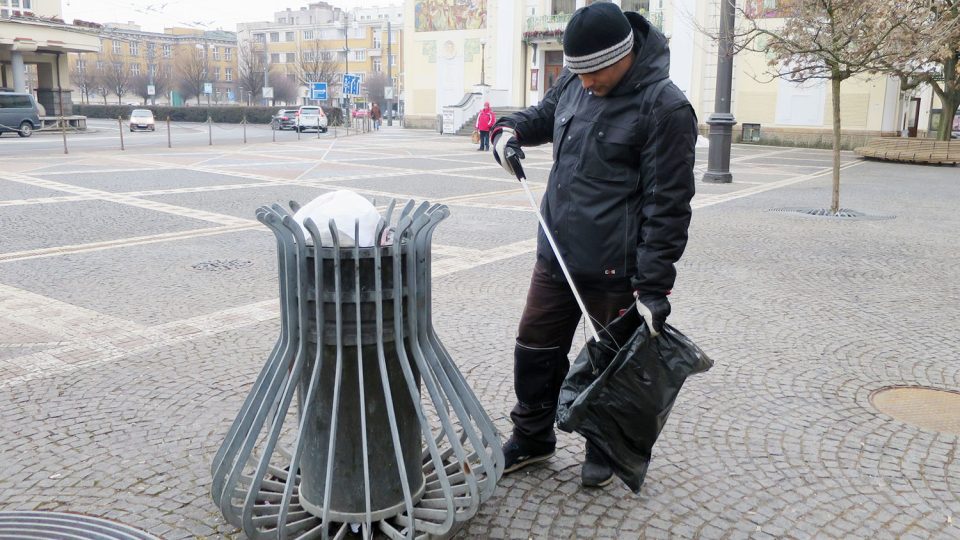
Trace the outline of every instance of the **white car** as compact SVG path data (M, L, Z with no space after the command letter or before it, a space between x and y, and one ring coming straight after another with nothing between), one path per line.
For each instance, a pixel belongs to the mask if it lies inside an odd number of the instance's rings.
M145 109L136 109L131 112L129 122L129 130L132 132L142 130L155 131L155 120L152 111Z
M297 112L296 118L295 129L301 132L308 130L317 130L326 134L328 127L328 120L321 107L315 106L301 106Z

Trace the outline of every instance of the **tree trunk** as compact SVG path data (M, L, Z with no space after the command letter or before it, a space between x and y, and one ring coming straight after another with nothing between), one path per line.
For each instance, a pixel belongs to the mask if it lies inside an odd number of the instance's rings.
M953 122L958 106L960 106L960 88L957 83L957 78L958 61L956 57L952 60L944 63L944 81L942 86L943 91L940 96L942 104L941 122L938 131L938 139L942 141L948 141L951 139Z
M839 74L835 73L831 80L832 86L833 133L833 171L832 198L830 210L833 214L839 213L840 201L840 157L841 135L840 98L840 93L841 81Z

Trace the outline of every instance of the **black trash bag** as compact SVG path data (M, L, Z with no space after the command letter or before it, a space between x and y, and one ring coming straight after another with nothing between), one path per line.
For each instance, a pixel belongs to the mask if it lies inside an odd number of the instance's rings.
M638 493L645 477L653 446L665 423L681 387L688 376L709 370L714 364L699 347L672 326L665 324L660 335L651 340L649 330L636 309L628 310L601 332L600 343L591 340L584 346L563 382L558 403L557 425L562 431L579 433L591 442L607 457L613 471L634 493Z

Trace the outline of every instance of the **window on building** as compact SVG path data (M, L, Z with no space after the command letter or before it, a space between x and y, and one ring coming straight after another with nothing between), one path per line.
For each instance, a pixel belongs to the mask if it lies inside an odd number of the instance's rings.
M12 0L12 7L20 8L20 0Z
M80 58L81 59L78 59L76 64L77 66L78 71L85 71L86 67L86 62L84 59Z
M98 71L102 71L104 68L104 62L99 60L96 63L96 68Z
M366 60L366 50L352 50L351 60L358 61L362 61Z
M323 60L328 61L335 61L336 59L337 53L334 51L324 51L322 54Z
M232 82L233 80L233 75L232 68L228 67L226 68L225 69L225 81L228 82Z
M373 48L376 49L380 49L381 47L381 40L379 36L380 35L375 35L373 39Z
M296 61L296 53L286 53L286 62L289 63L295 63Z
M220 79L220 68L219 66L215 66L213 72L213 80L215 81L219 81Z
M621 5L623 11L629 11L641 13L649 13L649 0L622 0Z
M279 32L271 32L270 35L270 42L278 42L280 41L280 37Z
M155 54L156 49L155 45L156 44L152 42L148 42L146 45L146 49L148 57L153 57Z
M303 33L303 39L306 40L311 40L313 39L314 31L312 30L304 30Z
M167 44L163 44L165 45L162 45L162 56L165 58L170 58L172 55L172 49L171 45Z
M397 66L397 55L395 54L391 55L390 56L390 61L392 66Z
M291 42L295 41L295 32L291 31L287 31L289 32L285 32L285 37L284 41Z
M112 44L112 50L113 54L121 54L121 43L118 41L113 41Z
M220 47L213 47L213 60L218 61L221 59L221 52Z
M31 3L32 4L31 0L21 0L22 6L25 9L31 9L32 7Z
M576 9L576 0L551 0L552 14L562 14L560 13L572 14Z
M261 33L256 33L258 34L253 34L254 41L257 43L264 43L265 41L265 34Z
M132 76L136 76L135 77L140 75L140 64L138 63L132 63L130 71Z
M134 41L129 43L129 54L132 56L139 56L139 42Z
M10 11L7 9L0 9L0 18L9 18L10 16Z
M232 60L232 48L230 47L225 47L224 50L224 58L227 62L228 61Z
M312 62L316 60L316 53L313 51L305 51L301 53L302 59L306 62Z
M280 54L278 53L271 53L270 55L270 59L271 63L280 63Z
M381 72L382 70L382 63L380 58L373 58L372 61L373 71L376 72Z

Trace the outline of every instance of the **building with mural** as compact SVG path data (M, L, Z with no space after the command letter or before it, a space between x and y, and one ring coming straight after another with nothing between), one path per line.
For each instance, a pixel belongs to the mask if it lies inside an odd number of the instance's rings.
M345 105L342 84L343 73L359 75L362 82L359 94L350 97L351 107L366 107L371 100L382 101L383 111L402 109L403 104L397 98L398 90L403 84L404 62L403 40L403 8L398 5L364 7L345 11L326 2L315 2L303 7L276 12L272 21L242 23L238 25L238 36L242 55L267 66L275 81L277 76L285 76L297 91L293 101L299 103L313 102L308 93L307 82L328 82L328 99L322 104Z
M562 35L572 13L593 0L408 0L405 5L406 25L408 126L438 128L443 116L459 106L465 111L455 117L465 122L471 115L469 95L482 96L497 106L523 107L538 103L553 84L563 67ZM767 57L761 53L743 52L734 58L732 110L740 125L735 132L739 138L746 123L750 140L758 131L762 141L804 144L828 144L832 125L830 92L826 84L814 82L803 84L772 78L767 74ZM703 31L716 33L719 23L719 0L612 0L624 10L641 12L669 38L671 51L671 78L692 102L703 127L714 106L718 47ZM884 76L854 78L842 83L843 127L849 145L871 136L898 134L903 130L923 137L936 122L939 103L929 88L903 93L898 80ZM775 9L768 9L769 25L783 24ZM776 2L754 0L773 7Z

